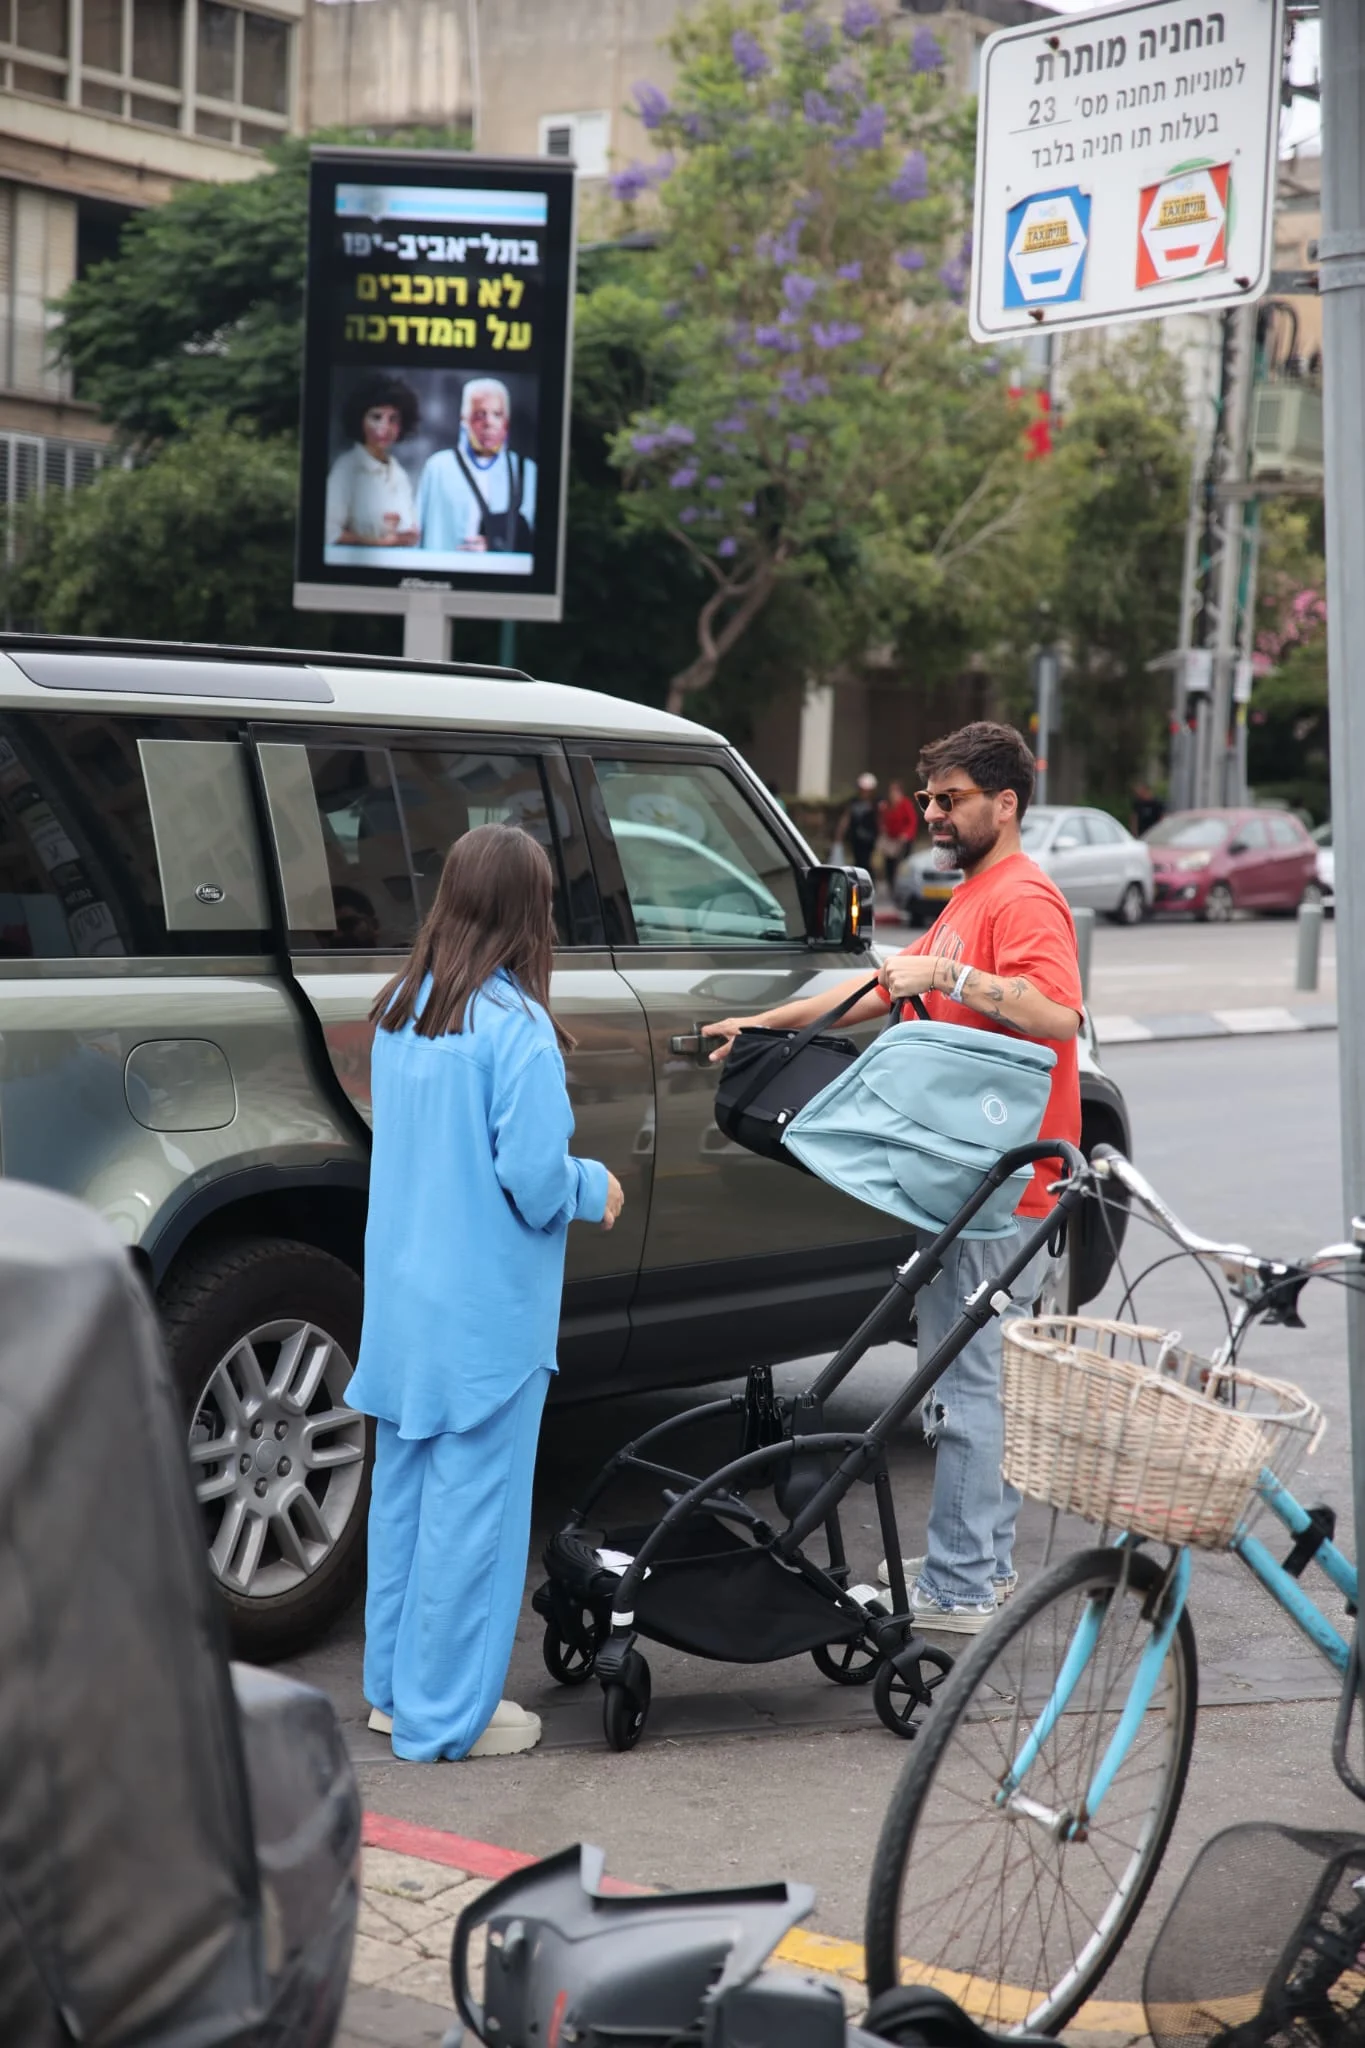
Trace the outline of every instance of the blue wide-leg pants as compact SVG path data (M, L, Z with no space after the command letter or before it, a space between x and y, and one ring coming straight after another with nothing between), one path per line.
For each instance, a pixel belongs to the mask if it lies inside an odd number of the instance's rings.
M483 1732L499 1702L509 1664L525 1581L537 1439L551 1373L539 1368L489 1419L469 1431L405 1441L392 1423L378 1420L368 1535L368 1586L365 1615L364 1693L371 1705L393 1716L393 1753L413 1762L462 1758Z

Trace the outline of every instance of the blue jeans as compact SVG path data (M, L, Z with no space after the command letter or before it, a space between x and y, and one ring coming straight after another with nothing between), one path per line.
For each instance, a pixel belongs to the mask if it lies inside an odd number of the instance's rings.
M487 1420L470 1431L405 1441L392 1423L378 1421L370 1513L363 1683L367 1701L393 1718L394 1754L413 1762L463 1757L487 1726L499 1700L509 1664L525 1581L537 1439L551 1374L540 1368Z
M1002 1479L1001 1322L994 1318L969 1342L932 1389L923 1406L924 1434L937 1453L921 1590L946 1604L993 1600L992 1579L1011 1574L1013 1538L1021 1495ZM960 1315L963 1302L985 1278L995 1275L1018 1248L1016 1239L974 1240L958 1239L944 1254L941 1273L917 1298L919 1363L927 1363ZM1030 1315L1051 1269L1046 1247L1025 1267L1010 1289L1014 1311ZM922 1251L934 1240L923 1232L918 1239ZM1037 1219L1026 1219L1025 1228L1033 1229Z

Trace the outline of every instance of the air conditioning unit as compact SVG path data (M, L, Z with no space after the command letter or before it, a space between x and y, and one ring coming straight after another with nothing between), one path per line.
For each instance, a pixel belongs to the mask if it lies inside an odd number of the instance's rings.
M1321 480L1324 468L1322 391L1316 381L1308 378L1279 378L1259 385L1254 392L1251 431L1251 472L1253 479L1261 478L1300 481Z

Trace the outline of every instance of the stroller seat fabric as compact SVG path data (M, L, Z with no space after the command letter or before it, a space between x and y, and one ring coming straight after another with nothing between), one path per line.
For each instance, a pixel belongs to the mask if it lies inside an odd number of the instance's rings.
M787 1126L783 1142L813 1173L837 1188L920 1229L937 1232L950 1222L1006 1151L1036 1141L1049 1098L1055 1053L1037 1042L955 1025L917 1023L891 1027L802 1109ZM992 1193L961 1235L969 1239L1008 1236L1033 1168L1024 1165Z

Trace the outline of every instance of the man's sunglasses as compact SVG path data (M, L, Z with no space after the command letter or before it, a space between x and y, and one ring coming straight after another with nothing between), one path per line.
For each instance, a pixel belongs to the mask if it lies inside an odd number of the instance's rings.
M927 814L930 804L936 805L946 815L950 815L955 804L970 796L981 795L993 795L998 793L971 787L965 787L936 792L925 790L915 792L915 800L920 809Z

